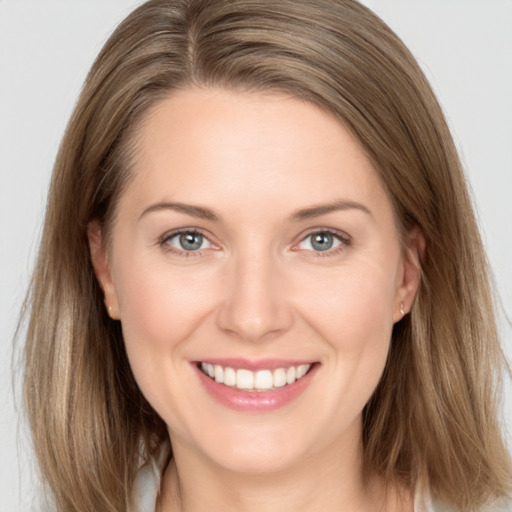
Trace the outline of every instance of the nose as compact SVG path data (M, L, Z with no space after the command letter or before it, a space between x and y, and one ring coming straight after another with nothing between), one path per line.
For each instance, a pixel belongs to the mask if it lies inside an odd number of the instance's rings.
M288 330L293 322L293 311L287 298L284 283L283 270L278 263L267 257L252 255L247 257L239 257L230 268L226 278L223 296L223 301L218 310L217 321L219 328L244 340L254 342L271 339L280 335Z

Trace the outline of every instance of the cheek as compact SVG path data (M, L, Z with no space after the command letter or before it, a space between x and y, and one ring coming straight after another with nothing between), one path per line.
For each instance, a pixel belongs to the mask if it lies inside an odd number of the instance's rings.
M360 265L362 266L342 269L338 272L315 277L314 282L304 284L302 291L297 287L296 292L302 303L301 310L306 313L309 321L325 333L327 338L340 349L357 350L361 349L368 343L377 342L382 339L386 340L390 335L393 323L393 310L395 291L395 276L393 272L386 273L378 266Z
M348 272L340 272L337 277L315 282L317 293L308 296L303 295L302 311L307 312L307 320L327 343L326 365L329 370L332 393L325 396L326 402L344 404L340 411L341 422L359 414L378 384L386 362L390 343L393 324L392 314L395 289L394 272L384 273L378 267L362 266L360 270L354 267Z
M126 348L132 369L139 384L144 387L143 381L162 373L177 370L167 367L179 359L170 356L182 353L186 348L186 342L200 325L203 318L210 312L212 300L211 286L205 286L205 276L194 272L173 269L165 264L154 265L151 261L142 259L122 262L117 276L116 285L118 295L122 327Z
M116 286L118 295L123 335L129 363L136 381L143 394L153 407L168 424L181 425L186 423L183 417L183 411L187 409L183 404L183 397L187 396L188 364L184 364L190 354L190 346L189 341L211 310L213 299L211 280L200 273L173 269L165 263L156 265L148 258L132 259L130 261L124 260L118 268Z

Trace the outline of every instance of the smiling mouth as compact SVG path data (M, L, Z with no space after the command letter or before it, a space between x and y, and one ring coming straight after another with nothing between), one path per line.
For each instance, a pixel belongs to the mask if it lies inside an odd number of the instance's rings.
M276 390L292 384L301 379L307 374L313 365L307 364L279 368L272 370L266 369L255 371L241 368L239 369L203 362L198 362L197 366L205 375L209 377L217 383L239 390L259 392Z

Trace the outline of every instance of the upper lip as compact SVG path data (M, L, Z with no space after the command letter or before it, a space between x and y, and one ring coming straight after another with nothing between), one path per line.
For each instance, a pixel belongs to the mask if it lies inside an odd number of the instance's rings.
M236 358L206 358L204 359L196 360L195 363L204 363L237 369L246 369L251 371L266 370L274 370L280 368L288 368L294 366L299 366L305 364L312 364L316 361L307 360L275 359L260 359L256 360L252 359Z

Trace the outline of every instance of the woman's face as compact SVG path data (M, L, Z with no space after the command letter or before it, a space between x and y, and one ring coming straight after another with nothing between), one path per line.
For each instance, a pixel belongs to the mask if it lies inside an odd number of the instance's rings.
M235 471L275 471L328 451L359 445L362 410L378 383L386 361L393 323L401 319L400 303L409 308L418 282L412 251L401 249L390 200L360 145L341 123L315 106L286 96L257 93L237 93L213 89L180 90L156 106L141 126L134 177L120 199L108 256L104 253L100 232L93 223L90 228L91 252L112 316L121 320L128 357L136 379L144 395L167 424L174 449Z

